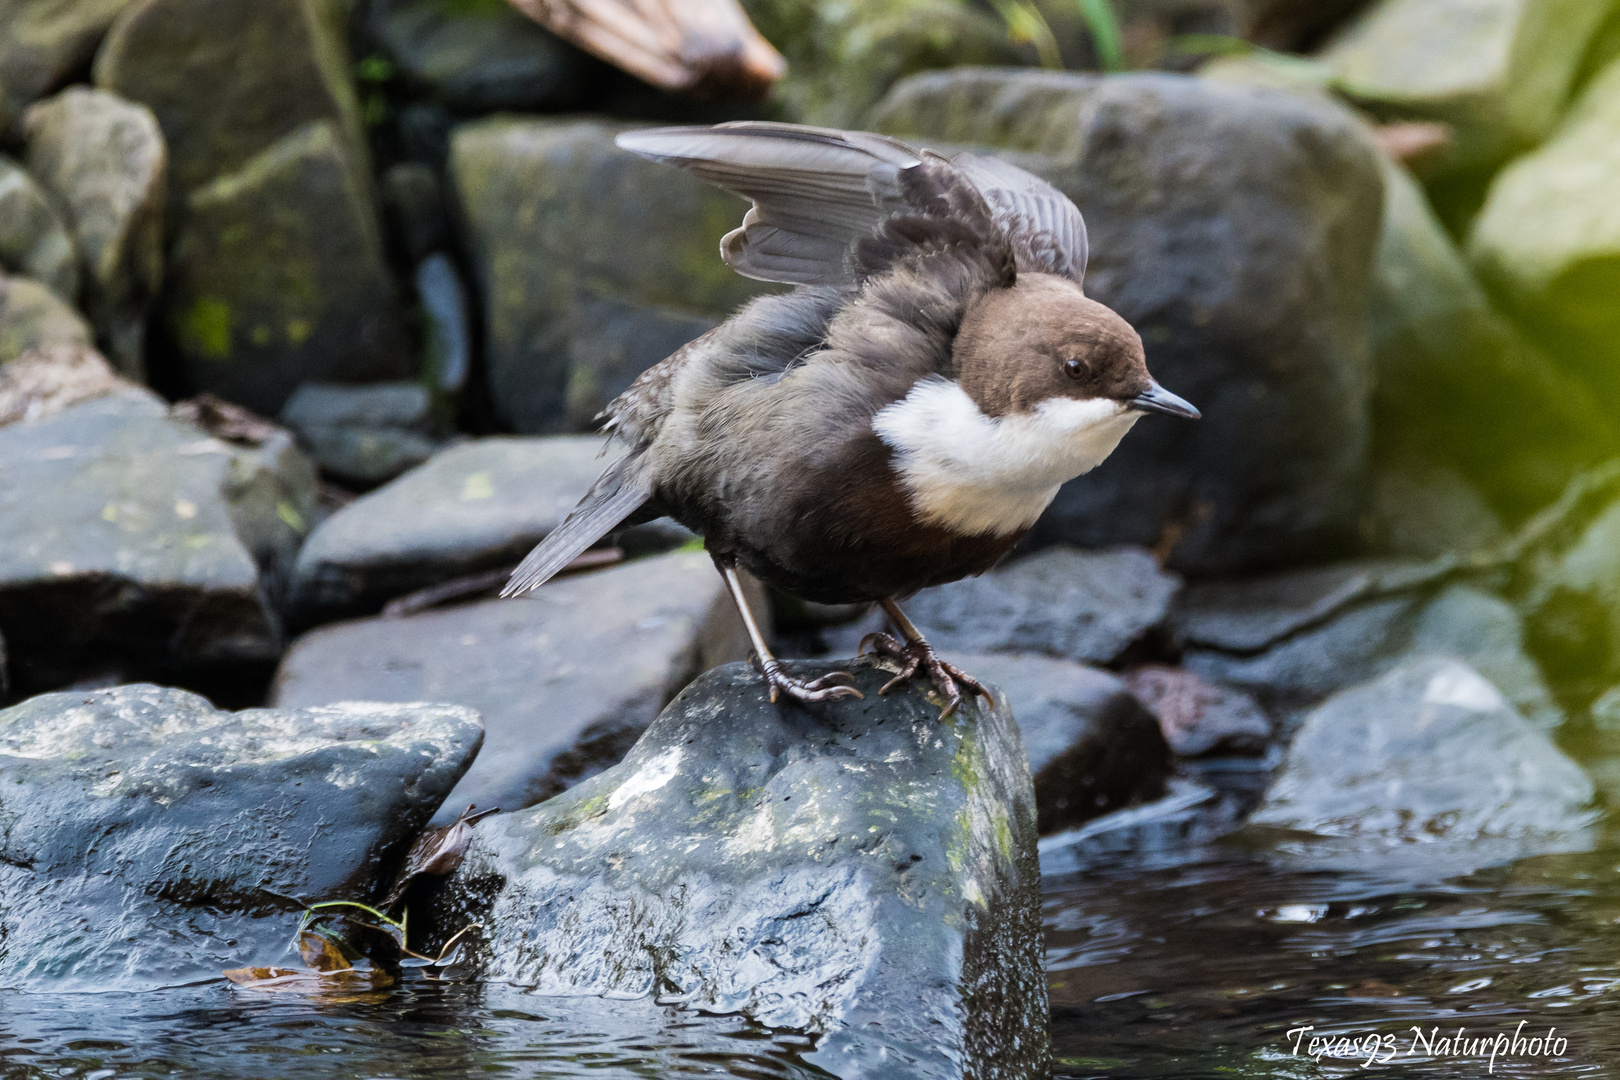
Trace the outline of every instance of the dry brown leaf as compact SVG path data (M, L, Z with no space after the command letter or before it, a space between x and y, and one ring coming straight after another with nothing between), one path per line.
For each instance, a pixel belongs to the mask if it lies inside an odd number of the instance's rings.
M498 807L476 813L476 805L470 805L451 825L426 830L418 836L408 853L403 867L382 907L386 910L396 903L415 878L422 875L447 876L459 867L472 838L474 825L485 817L498 812Z

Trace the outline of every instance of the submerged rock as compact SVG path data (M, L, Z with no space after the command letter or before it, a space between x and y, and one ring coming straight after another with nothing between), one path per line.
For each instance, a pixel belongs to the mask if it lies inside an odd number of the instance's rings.
M1482 279L1520 320L1557 351L1579 377L1594 387L1611 417L1620 397L1620 314L1613 300L1620 292L1620 200L1613 197L1620 188L1620 63L1617 59L1593 80L1548 143L1507 166L1495 178L1469 237L1469 254Z
M279 632L262 577L295 551L314 501L314 474L285 434L257 448L235 447L175 418L156 395L138 391L100 396L47 415L0 427L0 624L11 650L14 682L26 692L93 675L142 673L169 678L253 666L267 668L280 651Z
M881 699L874 693L889 674L866 664L853 669L866 698L815 706L771 705L756 670L735 664L709 673L673 701L621 764L543 806L481 824L464 863L433 907L439 933L481 923L475 958L484 975L560 995L657 996L701 1011L744 1014L764 1024L822 1033L807 1061L840 1077L1045 1077L1050 1067L1040 925L1034 794L1012 713L967 702L954 718L940 722L938 700L914 685ZM795 663L793 670L812 678L833 669L828 664Z
M1054 183L1082 208L1091 240L1086 292L1115 309L1140 331L1154 376L1203 411L1198 424L1145 417L1102 467L1067 484L1033 532L1036 540L1099 547L1129 543L1164 551L1167 566L1193 576L1227 575L1310 560L1353 546L1366 488L1371 378L1363 316L1383 194L1378 161L1359 121L1343 107L1293 94L1160 74L1095 77L1066 72L967 70L918 75L896 86L871 117L875 127L903 138L993 146Z
M146 684L104 690L47 694L0 712L0 819L7 823L0 869L0 987L52 992L146 990L218 978L222 969L281 956L302 905L329 900L373 901L413 839L475 755L481 736L476 713L452 706L351 703L321 709L221 712L198 695Z
M1467 665L1453 659L1425 658L1406 661L1380 678L1337 694L1306 718L1264 803L1249 819L1252 823L1314 834L1314 838L1284 842L1283 850L1309 858L1380 859L1441 866L1459 858L1473 865L1553 851L1585 850L1590 843L1592 784L1581 769L1517 713L1492 684Z
M1607 0L1379 0L1346 27L1320 55L1334 74L1337 87L1361 104L1386 115L1440 120L1452 126L1458 139L1449 167L1456 172L1487 168L1516 150L1539 142L1554 127L1589 39L1610 6Z
M1128 806L1149 802L1162 796L1172 769L1171 750L1156 720L1118 676L1076 663L1037 655L1002 654L948 655L949 661L1005 694L1005 706L1014 712L1033 778L1039 832L1044 836Z
M700 670L748 655L747 637L727 591L706 553L673 553L598 572L559 579L524 600L492 600L404 617L361 620L320 628L294 642L275 677L273 703L284 708L349 700L446 701L471 707L481 714L487 733L486 750L445 806L451 816L469 803L511 811L541 801L618 762L664 704ZM766 610L756 594L755 611Z
M612 458L605 456L602 436L533 438L491 437L445 448L425 464L334 513L315 530L299 554L289 598L304 620L321 620L378 611L390 598L452 579L515 564L566 517Z
M69 304L78 297L77 256L70 231L52 207L45 193L30 174L8 158L0 156L0 271L37 280Z
M28 141L27 166L65 209L75 237L84 288L84 306L104 348L121 370L139 380L145 376L145 335L148 310L162 283L167 150L153 113L104 91L73 87L30 109L24 120Z
M968 652L1035 652L1086 663L1107 664L1117 661L1162 628L1181 586L1180 578L1161 569L1148 551L1126 548L1102 552L1085 552L1069 548L1053 548L1018 560L984 575L924 590L907 602L905 610L937 648Z
M363 381L406 377L413 374L394 284L387 268L366 176L331 121L318 121L296 130L232 172L193 192L174 243L163 315L187 384L272 416L304 381Z
M0 131L10 127L28 104L62 83L91 59L105 32L131 0L0 0Z
M432 401L426 387L413 381L355 386L305 383L294 393L281 413L281 422L297 434L318 465L327 472L350 483L369 486L385 482L428 459L434 452Z
M694 178L616 149L611 140L622 127L593 121L496 118L465 125L455 131L448 170L466 223L482 297L491 394L500 417L524 433L588 428L591 415L644 370L717 323L744 301L772 287L738 276L717 257L719 238L739 223L747 204Z
M74 309L44 285L27 278L0 276L0 365L12 360L30 351L57 346L92 347L92 330Z

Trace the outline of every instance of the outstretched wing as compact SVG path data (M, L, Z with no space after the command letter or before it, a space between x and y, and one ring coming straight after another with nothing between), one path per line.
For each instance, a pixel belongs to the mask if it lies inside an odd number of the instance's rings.
M964 154L951 160L877 134L748 120L709 127L660 128L621 134L616 144L649 159L675 165L753 202L740 227L727 234L721 244L721 258L746 277L796 284L849 284L861 275L854 248L895 217L940 213L929 197L952 185L943 176L919 184L920 174L945 170L977 191L995 225L1014 249L1018 269L1063 274L1079 282L1085 266L1085 229L1078 210L1064 195L1028 172L999 160Z

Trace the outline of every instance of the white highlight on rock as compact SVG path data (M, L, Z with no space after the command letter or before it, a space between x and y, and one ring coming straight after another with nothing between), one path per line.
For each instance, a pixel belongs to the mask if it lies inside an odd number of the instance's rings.
M1461 663L1453 663L1438 671L1430 680L1425 690L1424 700L1427 704L1455 706L1473 711L1485 712L1510 707L1496 687L1471 669Z
M682 758L681 747L672 747L652 759L626 780L609 796L608 807L615 810L630 800L663 787L676 775Z
M935 376L918 381L905 398L877 412L872 429L896 452L895 465L917 514L924 520L964 535L1007 534L1030 527L1052 500L1061 484L1096 467L1112 452L1141 414L1112 399L1051 399L1031 411L992 418L983 413L958 383Z

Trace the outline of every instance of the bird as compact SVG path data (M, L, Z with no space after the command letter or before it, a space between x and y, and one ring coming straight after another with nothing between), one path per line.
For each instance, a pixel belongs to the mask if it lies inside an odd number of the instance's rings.
M969 153L942 154L882 135L774 122L740 121L705 127L667 127L621 133L618 147L683 170L752 202L740 225L721 239L720 255L738 274L795 288L750 300L730 318L645 371L601 413L604 430L630 448L603 472L572 512L518 565L500 595L518 596L538 587L611 530L668 515L700 535L741 614L773 703L781 694L805 703L859 695L846 671L807 681L792 677L770 651L744 593L739 569L804 600L833 604L878 603L899 634L870 634L860 643L900 666L881 694L925 672L951 715L966 691L991 699L978 679L941 659L897 603L918 590L982 573L996 564L1041 515L1063 483L1098 466L1148 412L1197 419L1200 412L1150 376L1141 338L1125 319L1084 292L1088 245L1084 219L1072 201L1045 181L1000 159Z

